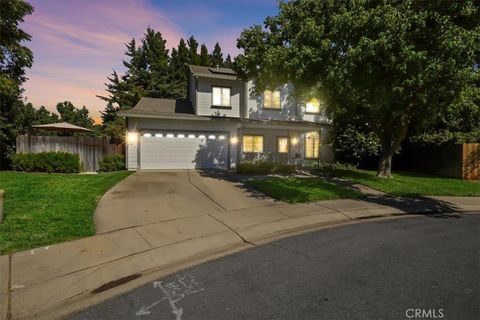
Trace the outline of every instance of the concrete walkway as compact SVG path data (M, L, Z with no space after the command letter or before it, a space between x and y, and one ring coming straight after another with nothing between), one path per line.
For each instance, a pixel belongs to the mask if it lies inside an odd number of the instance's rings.
M252 247L263 242L329 225L361 221L370 218L409 214L431 214L437 216L451 216L480 210L480 198L429 197L412 199L383 196L371 196L361 200L334 200L292 205L279 202L251 192L242 185L223 177L201 172L185 172L168 175L139 173L131 176L111 190L108 196L102 199L96 218L100 232L95 236L0 257L0 319L53 319L61 317L165 275L198 263L237 251ZM137 201L145 203L145 210L141 212L121 197L127 195L136 197ZM154 199L153 193L162 184L162 200ZM178 192L188 193L188 199L177 206L179 198ZM137 188L148 189L146 194L138 192ZM158 212L159 205L164 211Z

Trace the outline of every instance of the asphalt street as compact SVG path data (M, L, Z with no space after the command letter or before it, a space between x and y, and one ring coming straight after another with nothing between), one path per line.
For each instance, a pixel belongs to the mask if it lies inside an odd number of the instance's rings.
M71 317L76 320L95 319L308 319L450 319L458 320L480 319L480 215L463 215L448 214L440 216L424 216L372 221L324 229L270 243L188 269L147 284L128 293L87 309Z

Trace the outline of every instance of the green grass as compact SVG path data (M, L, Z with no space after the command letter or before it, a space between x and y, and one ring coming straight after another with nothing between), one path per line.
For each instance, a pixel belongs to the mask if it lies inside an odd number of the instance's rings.
M389 179L376 178L376 171L364 170L336 170L329 173L337 176L342 177L378 190L397 196L419 196L423 195L428 196L480 196L480 181L469 181L422 174L410 172L393 172L393 178Z
M130 172L105 173L94 175L62 174L0 172L0 189L5 189L5 199L4 222L0 226L0 254L5 254L92 235L95 233L93 214L98 201L105 192L118 182L128 176Z
M260 191L273 198L291 203L344 198L357 198L362 196L360 193L331 183L319 178L269 178L267 179L252 179L247 182L249 184Z

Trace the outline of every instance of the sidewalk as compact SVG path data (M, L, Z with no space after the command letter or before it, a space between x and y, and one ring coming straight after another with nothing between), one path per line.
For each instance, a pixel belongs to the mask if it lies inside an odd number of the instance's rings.
M228 211L213 211L203 215L181 218L109 232L86 238L0 257L0 319L52 319L59 318L163 276L198 263L251 247L276 238L329 225L360 221L364 219L409 214L429 214L446 217L480 210L480 198L445 197L401 198L382 195L372 195L362 200L334 200L292 205L283 203Z

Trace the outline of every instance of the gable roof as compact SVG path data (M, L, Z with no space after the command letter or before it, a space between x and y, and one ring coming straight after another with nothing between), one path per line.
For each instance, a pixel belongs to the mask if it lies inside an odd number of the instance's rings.
M197 76L215 78L234 80L238 80L236 72L232 69L228 68L220 68L201 66L193 65L189 65L189 69L192 74Z
M121 111L118 114L122 116L127 116L142 115L149 114L147 115L170 116L195 116L192 106L190 101L182 100L168 99L152 98L142 97L135 107L133 109Z

